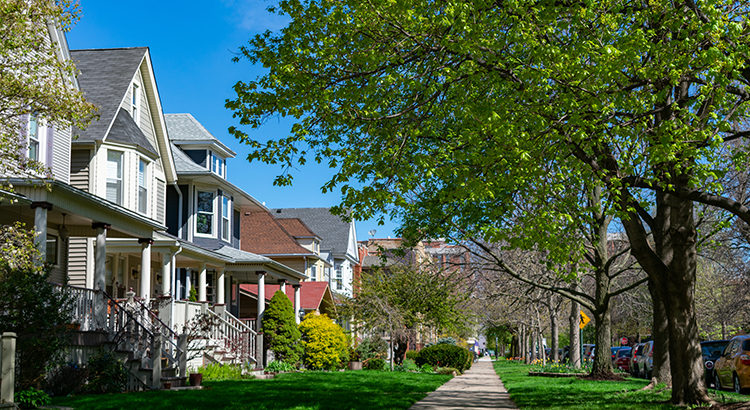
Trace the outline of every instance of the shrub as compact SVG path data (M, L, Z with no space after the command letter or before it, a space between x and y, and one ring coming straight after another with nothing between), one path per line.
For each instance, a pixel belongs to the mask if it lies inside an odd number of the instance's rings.
M223 365L219 363L212 363L201 367L196 371L203 374L203 381L237 380L247 378L242 375L242 367L239 365L231 365L227 364Z
M420 367L420 372L423 373L434 373L435 370L434 370L433 366L432 366L428 364L425 364Z
M367 370L385 370L386 362L384 359L378 358L370 358L363 362L363 368Z
M445 338L440 338L438 339L436 344L448 344L456 346L457 344L457 342L455 338L451 337L443 337Z
M458 369L450 367L440 367L435 370L436 374L449 375L457 375L461 373Z
M376 357L381 358L386 356L388 345L381 337L374 335L371 336L369 336L362 341L357 348L358 353L359 352L361 360L365 360Z
M44 389L54 396L67 396L80 390L81 387L84 386L88 377L88 370L85 366L81 366L72 362L61 366L53 370L48 377Z
M269 349L273 351L276 360L280 360L295 366L299 363L303 351L300 341L301 334L296 322L293 306L290 300L281 290L275 292L264 314L262 324L262 330L264 334L264 341L267 345Z
M418 351L410 350L405 353L405 358L414 361L416 361L416 357L418 356Z
M14 393L14 399L16 404L22 409L36 409L41 406L51 404L51 400L48 394L43 391L32 388L34 387Z
M395 372L396 371L405 372L415 372L420 370L419 366L417 366L413 360L409 359L404 359L401 364L394 367Z
M102 352L90 359L86 367L88 371L88 382L84 387L84 392L97 394L102 393L119 393L124 391L127 385L128 372L112 353L106 352Z
M436 344L422 349L419 353L416 360L416 364L420 366L427 364L434 366L450 367L455 368L462 372L466 369L470 368L473 359L473 355L469 350L456 346L448 344Z
M295 370L295 367L289 363L277 360L274 360L266 366L266 372L290 372Z
M321 315L308 314L300 324L299 328L302 334L302 344L304 351L306 366L311 369L322 370L333 370L340 366L349 359L347 340L342 328L338 325L332 322L330 318L325 314Z

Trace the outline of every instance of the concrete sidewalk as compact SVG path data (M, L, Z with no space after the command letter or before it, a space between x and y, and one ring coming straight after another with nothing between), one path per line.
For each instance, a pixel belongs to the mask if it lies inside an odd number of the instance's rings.
M490 357L483 357L473 364L471 369L460 376L455 377L420 401L414 404L409 410L420 410L479 409L519 409L516 405L512 402L506 389L492 367L492 363Z

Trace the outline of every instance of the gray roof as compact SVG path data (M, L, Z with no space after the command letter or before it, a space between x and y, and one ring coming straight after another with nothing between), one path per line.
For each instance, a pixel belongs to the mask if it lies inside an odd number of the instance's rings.
M196 163L189 157L178 147L173 143L170 142L176 171L179 175L181 173L196 174L203 173L210 174L211 172L206 168Z
M86 99L98 107L99 120L91 123L85 131L75 130L78 137L77 141L84 142L102 140L118 112L120 105L141 62L148 51L148 47L136 47L132 48L108 49L71 50L71 57L80 73L78 81Z
M215 252L228 257L232 258L237 263L248 263L269 262L273 262L270 258L227 246L224 246L219 249L213 251Z
M215 137L200 123L189 113L183 114L164 114L170 140L175 141L192 141L196 142L205 141L206 144L216 144L233 155L237 154Z
M339 255L346 254L348 249L350 229L350 223L343 220L338 216L330 213L330 208L283 208L270 211L277 219L290 218L298 218L311 228L322 240L321 247L323 249L329 250L335 255Z
M158 156L158 152L148 140L141 130L137 125L130 114L125 110L120 108L108 135L107 140L125 143L143 147L144 149Z

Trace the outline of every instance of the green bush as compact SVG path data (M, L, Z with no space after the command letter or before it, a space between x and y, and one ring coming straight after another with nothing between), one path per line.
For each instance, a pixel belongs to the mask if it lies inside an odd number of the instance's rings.
M360 360L364 361L368 359L376 357L381 358L385 357L388 347L387 343L379 336L373 335L364 339L359 345L356 350L360 353Z
M83 387L84 392L97 394L110 393L119 393L124 391L127 385L128 376L128 372L112 353L108 352L101 352L90 359L86 367L88 371L88 383Z
M367 370L385 370L386 362L384 359L378 358L370 358L363 362L363 368Z
M281 290L275 292L267 308L264 313L262 324L262 331L264 334L264 341L270 350L274 352L275 359L285 362L296 367L300 360L303 352L303 348L301 343L301 333L296 323L293 305L289 299Z
M196 372L203 374L203 381L237 380L248 378L242 374L242 369L240 365L233 365L216 363L212 363L201 367Z
M419 366L417 366L413 360L406 358L405 358L400 365L395 366L394 369L395 371L406 372L415 372L420 370Z
M435 370L436 374L449 375L453 374L457 375L461 373L458 369L450 367L440 367Z
M423 373L434 373L435 370L434 370L433 366L432 366L428 364L425 364L420 367L420 372Z
M458 344L455 338L451 337L443 337L445 338L440 338L438 339L436 344L448 344L456 346Z
M422 349L419 353L416 360L416 364L420 366L427 364L437 367L450 367L455 368L462 372L470 367L473 360L473 355L469 350L456 346L448 344L436 344Z
M71 394L80 391L81 387L84 386L88 377L88 370L85 366L81 366L76 363L71 362L53 369L48 376L44 386L44 390L54 396L67 396Z
M304 351L305 359L305 363L308 368L318 370L333 370L348 363L349 357L349 352L347 340L342 328L336 324L325 314L320 315L312 314L307 314L299 327L302 334L302 344Z
M417 355L418 357L418 351L410 350L405 353L405 359L410 359L408 360L416 361Z
M290 372L295 370L295 367L289 363L277 360L275 360L270 363L265 368L266 372Z
M41 406L51 404L51 399L48 394L43 391L31 387L31 388L24 390L15 393L14 398L16 404L22 409L35 409Z

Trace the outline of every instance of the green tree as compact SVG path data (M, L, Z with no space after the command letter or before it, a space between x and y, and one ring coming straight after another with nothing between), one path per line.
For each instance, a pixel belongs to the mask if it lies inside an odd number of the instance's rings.
M16 332L17 366L20 370L16 383L17 389L22 390L32 387L39 388L47 373L47 369L61 359L66 343L66 335L70 328L73 299L69 292L48 282L50 271L49 266L41 266L34 261L39 255L33 244L33 234L19 223L13 226L0 226L0 249L5 257L0 258L0 328L4 332Z
M306 366L311 369L322 370L333 370L342 366L349 359L349 355L347 339L342 328L331 320L326 314L319 315L315 314L308 314L300 324L299 328L302 334L302 345L304 349L304 357Z
M300 360L303 350L301 343L301 334L296 323L293 307L291 301L281 290L275 292L268 306L263 315L262 328L264 335L264 343L266 343L269 349L273 351L276 359L296 366Z
M30 159L26 152L28 145L25 138L19 138L19 130L25 135L27 117L34 114L39 121L52 124L56 127L72 126L83 129L88 125L96 108L84 100L82 92L74 87L77 72L72 61L65 60L60 47L65 38L56 38L54 27L58 27L63 33L69 30L79 17L80 13L77 2L70 0L0 0L0 58L3 62L0 66L0 174L3 178L0 185L4 189L12 191L11 178L50 178L50 172L42 162Z
M748 163L747 132L738 125L750 108L748 55L750 26L743 25L747 4L726 0L676 3L664 0L635 3L612 0L593 2L478 2L413 0L405 2L281 1L275 10L292 18L287 28L255 36L241 51L243 56L268 68L268 73L255 81L236 83L237 99L226 102L242 124L256 127L274 116L289 116L297 120L289 136L263 142L251 140L239 127L229 130L256 150L248 157L285 166L276 183L291 183L287 170L311 157L338 170L322 190L342 189L343 207L355 207L352 216L362 220L383 212L403 219L403 234L408 237L471 236L493 242L506 240L513 246L551 250L551 260L579 259L581 246L566 240L564 228L588 212L584 203L561 212L547 204L549 193L565 190L571 177L596 181L628 235L633 254L648 276L655 312L663 312L660 323L666 323L655 358L656 365L670 361L673 404L695 404L709 401L704 384L694 300L697 231L693 203L699 202L750 222L750 211L743 198L725 191L720 180L732 169L744 169ZM518 212L520 203L538 206L534 213Z

